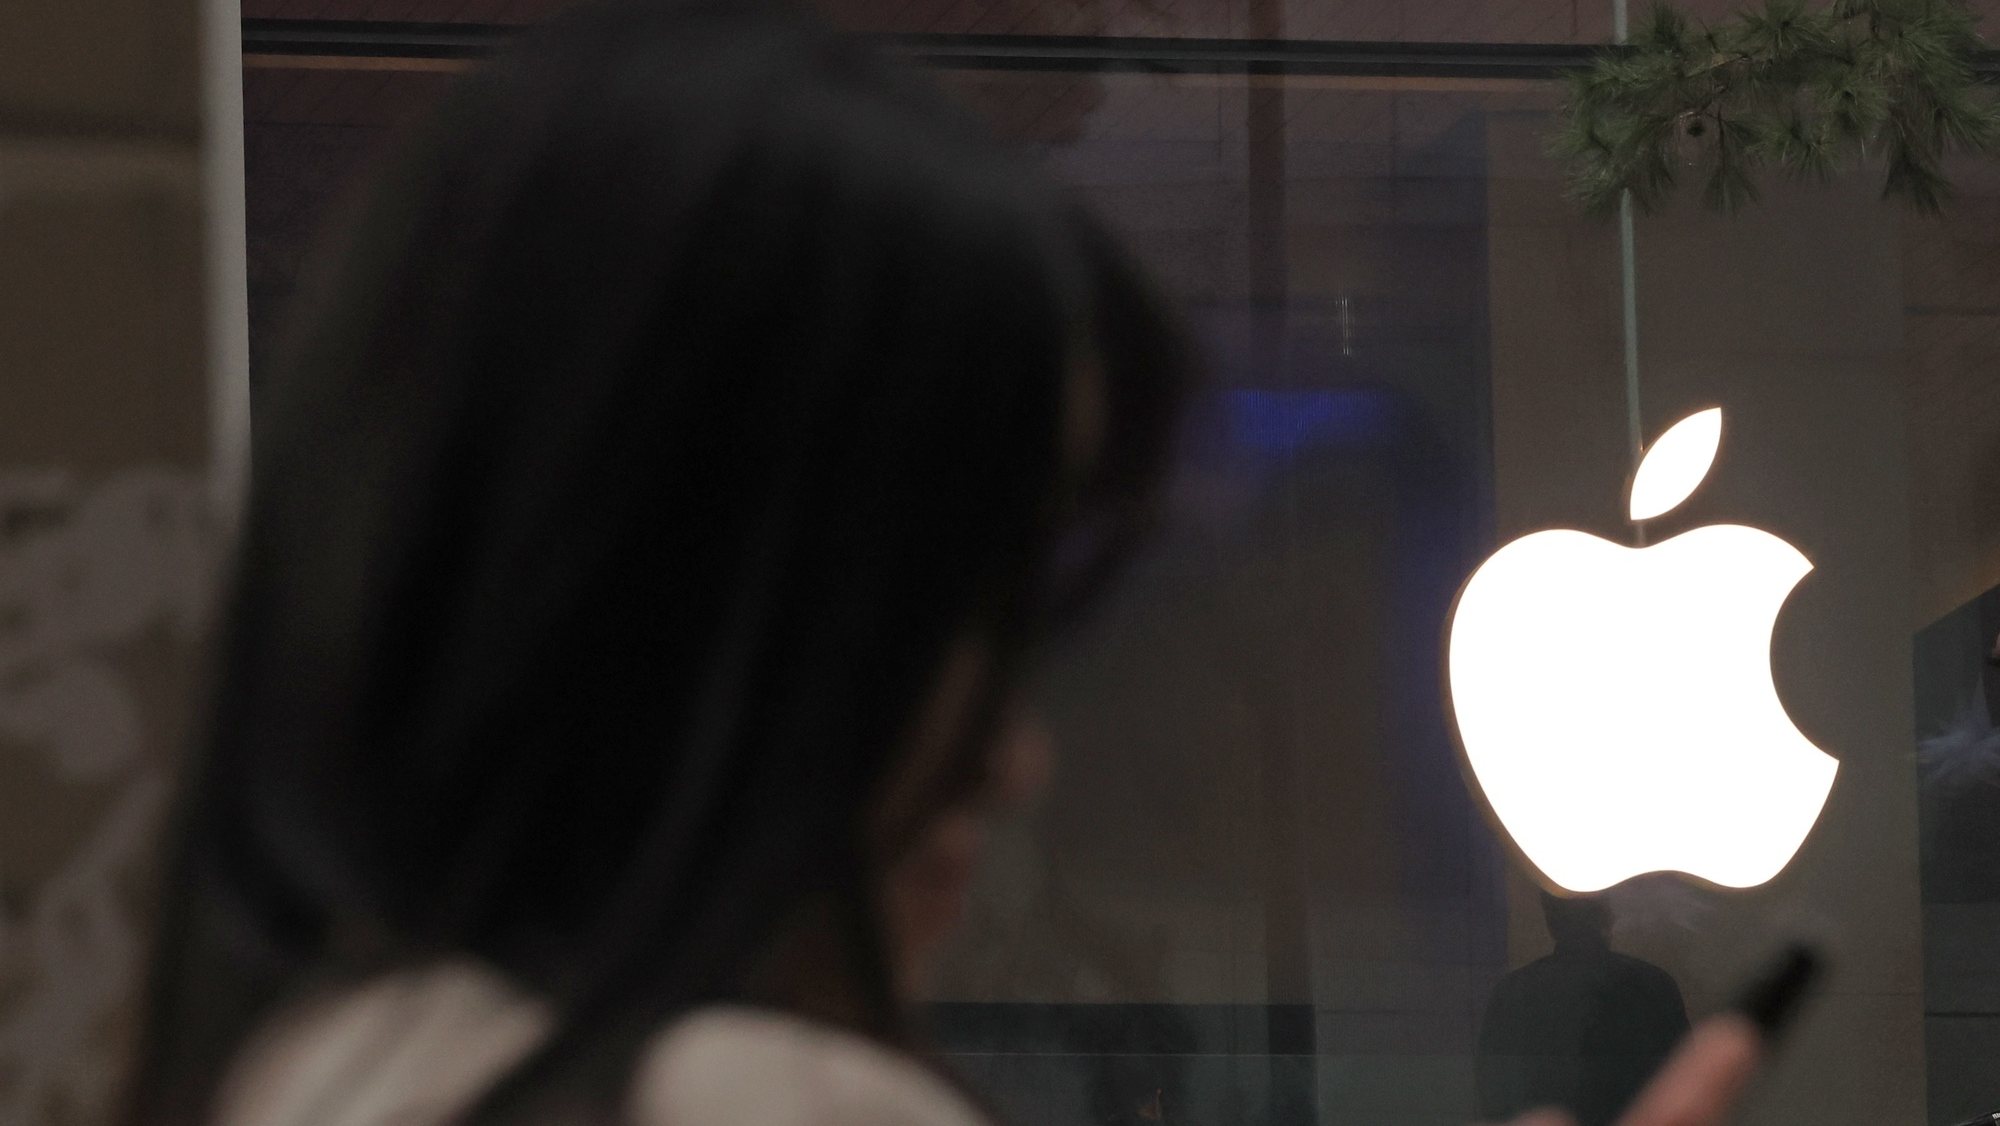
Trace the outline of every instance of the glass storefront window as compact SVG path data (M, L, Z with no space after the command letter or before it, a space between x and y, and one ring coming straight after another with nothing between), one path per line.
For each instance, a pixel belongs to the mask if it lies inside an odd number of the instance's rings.
M1878 202L1873 170L1817 188L1770 181L1761 204L1726 218L1686 200L1635 224L1628 324L1618 225L1580 215L1545 147L1560 85L1531 75L1233 72L1222 64L1143 74L1068 40L1030 65L937 67L937 79L1096 203L1184 302L1212 357L1176 479L1174 523L1120 597L1050 670L1040 696L1062 751L1056 783L1041 809L1002 835L931 1008L934 1037L956 1067L1018 1123L1461 1124L1501 1110L1535 1065L1534 1032L1596 1009L1603 1057L1563 1063L1609 1091L1687 1016L1714 1012L1748 966L1793 935L1825 942L1835 974L1747 1118L1753 1123L1946 1124L2000 1108L2000 965L1984 939L2000 916L2000 762L1993 646L2000 629L2000 387L1989 374L2000 337L2000 171L1971 161L1953 169L1961 194L1939 218ZM1776 687L1798 729L1841 762L1826 812L1790 868L1765 888L1732 892L1665 875L1619 885L1583 914L1546 905L1461 774L1440 678L1444 624L1461 581L1501 542L1554 526L1634 543L1624 504L1634 442L1710 405L1726 414L1721 454L1693 497L1646 530L1654 542L1698 525L1743 522L1783 536L1815 564L1784 605L1771 649ZM841 0L835 10L859 30L930 35L1141 36L1562 46L1608 41L1612 8L1594 2L1334 3ZM314 230L399 121L433 101L459 60L261 56L247 73L253 313L261 364ZM519 23L552 4L258 0L252 19ZM1535 975L1561 930L1602 931L1612 952L1580 976ZM1659 717L1641 707L1601 732L1607 755Z

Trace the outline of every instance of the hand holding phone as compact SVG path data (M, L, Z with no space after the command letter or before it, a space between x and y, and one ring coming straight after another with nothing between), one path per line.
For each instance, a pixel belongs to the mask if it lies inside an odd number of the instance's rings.
M1620 1118L1618 1126L1723 1126L1771 1049L1789 1027L1823 967L1819 955L1807 946L1789 946L1741 992L1729 1011L1698 1024ZM1516 1120L1510 1126L1568 1126L1569 1118L1558 1112L1538 1112Z

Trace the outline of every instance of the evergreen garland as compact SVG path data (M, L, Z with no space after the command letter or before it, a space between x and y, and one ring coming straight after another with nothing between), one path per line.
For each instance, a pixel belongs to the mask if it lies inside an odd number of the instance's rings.
M1826 180L1845 159L1881 156L1888 166L1882 194L1934 213L1951 193L1941 163L1949 153L1990 153L2000 150L2000 107L1978 83L1974 65L1983 46L1963 0L1835 0L1821 8L1803 0L1764 0L1762 7L1707 27L1667 4L1656 6L1625 49L1608 52L1588 68L1571 75L1563 120L1551 148L1567 165L1572 195L1593 214L1613 212L1627 190L1641 212L1658 209L1684 174L1700 175L1704 200L1711 207L1729 213L1758 198L1757 173L1767 165L1805 179Z

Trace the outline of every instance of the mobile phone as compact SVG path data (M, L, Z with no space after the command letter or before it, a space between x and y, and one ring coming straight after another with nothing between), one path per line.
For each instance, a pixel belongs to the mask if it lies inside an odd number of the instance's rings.
M1726 1009L1751 1025L1750 1033L1711 1023L1698 1024L1692 1037L1721 1037L1704 1055L1704 1045L1685 1048L1658 1073L1637 1099L1647 1113L1631 1113L1634 1121L1721 1121L1712 1117L1722 1105L1732 1104L1763 1058L1776 1048L1795 1024L1807 997L1824 973L1824 960L1816 948L1803 943L1790 943L1744 982Z
M1729 1007L1749 1019L1759 1030L1767 1045L1775 1045L1792 1027L1805 1001L1824 973L1824 959L1817 949L1804 943L1793 943L1788 945L1747 981Z
M1720 1122L1716 1115L1734 1103L1761 1063L1794 1026L1806 1000L1824 973L1824 960L1815 946L1792 942L1759 968L1735 993L1725 1011L1741 1020L1702 1021L1626 1107L1621 1122Z

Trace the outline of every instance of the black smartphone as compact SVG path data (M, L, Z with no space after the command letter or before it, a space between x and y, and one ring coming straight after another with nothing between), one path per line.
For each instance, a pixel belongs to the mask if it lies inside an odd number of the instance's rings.
M1761 1032L1767 1045L1777 1044L1792 1027L1804 1003L1824 973L1824 959L1817 949L1804 943L1794 943L1787 946L1755 973L1738 992L1729 1008L1751 1020Z
M1824 974L1824 959L1816 948L1801 942L1787 945L1748 978L1735 995L1725 1010L1746 1019L1754 1028L1762 1056L1767 1056L1781 1044L1803 1010L1804 1004ZM1639 1102L1646 1103L1650 1094L1671 1103L1691 1097L1697 1107L1703 1106L1703 1095L1688 1092L1703 1090L1700 1081L1684 1088L1677 1077L1669 1087L1657 1089L1662 1079L1657 1075L1646 1093L1640 1095ZM1694 1113L1702 1122L1715 1109L1711 1106ZM1659 1107L1648 1107L1650 1112L1659 1113ZM1694 1035L1701 1035L1700 1025Z

